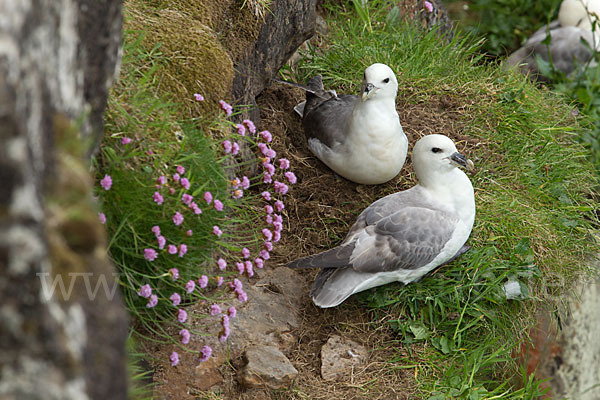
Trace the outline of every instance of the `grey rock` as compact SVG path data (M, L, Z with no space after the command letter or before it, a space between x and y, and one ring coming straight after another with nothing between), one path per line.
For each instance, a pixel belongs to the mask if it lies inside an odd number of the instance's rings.
M352 375L356 369L364 365L368 359L368 352L365 347L349 339L336 335L332 335L321 349L321 375L324 380L330 381L339 380Z
M259 345L249 347L244 354L244 359L246 364L240 371L238 378L241 384L249 388L262 387L266 386L271 389L279 389L289 387L298 372L281 351L275 347Z

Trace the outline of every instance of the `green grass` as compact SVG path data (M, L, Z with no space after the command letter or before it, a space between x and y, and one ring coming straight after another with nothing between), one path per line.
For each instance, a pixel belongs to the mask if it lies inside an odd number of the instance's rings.
M477 173L471 177L476 192L477 216L470 242L472 250L434 275L408 286L390 285L360 294L359 300L386 316L402 344L425 343L425 352L415 360L391 359L391 369L417 365L428 373L420 374L423 399L534 399L541 393L538 382L531 377L513 378L521 373L511 354L523 339L536 308L557 302L579 275L585 272L585 257L599 249L593 240L592 228L597 224L593 212L597 210L596 182L587 151L577 140L587 129L580 126L562 96L535 87L521 77L504 72L496 67L478 65L478 46L470 39L456 39L450 44L440 43L434 33L421 33L418 28L399 21L390 24L385 8L377 8L369 1L371 21L367 26L363 18L336 5L329 5L328 36L324 49L310 49L310 56L299 65L296 79L303 81L318 72L323 75L325 86L341 93L356 93L365 67L374 62L387 63L397 72L400 98L407 104L426 104L442 96L450 96L461 112L462 134L479 139L484 144L467 156L476 159ZM507 300L502 288L508 280L518 281L525 295L520 300Z
M215 288L217 275L228 281L239 275L232 264L241 259L241 249L246 246L256 258L263 245L260 229L265 227L260 195L252 188L240 199L233 199L230 179L250 164L258 164L258 158L242 162L223 153L220 140L229 139L254 146L254 140L237 134L232 123L221 110L192 120L182 119L178 104L189 99L170 99L156 90L160 67L164 60L159 45L149 51L140 46L143 33L127 31L125 35L123 65L120 79L112 90L106 115L106 132L96 163L98 181L106 174L112 176L113 184L109 191L97 188L102 210L106 214L110 256L120 272L120 282L128 309L135 317L136 332L153 340L179 342L179 337L169 335L169 327L190 328L190 323L179 323L176 318L177 308L171 304L170 296L177 291L182 297L182 306L203 300L216 304L231 292L225 283L220 291L195 290L187 295L184 287L186 283L206 275L210 278L209 288ZM151 230L157 225L169 245L187 244L187 253L182 257L159 249L157 239ZM191 186L188 191L170 178L176 171L176 166L184 166ZM147 307L148 299L137 295L144 284L150 284L159 302L155 307ZM184 193L192 195L203 214L195 215L181 200ZM224 211L217 210L202 198L207 190L224 204ZM158 257L152 261L145 260L144 249L158 250ZM226 259L229 266L225 272L217 269L218 257ZM176 211L184 216L183 224L176 226L172 219ZM157 190L164 196L164 202L161 206L152 199ZM169 184L157 187L157 178L166 176ZM179 271L179 279L174 280L169 272L173 267ZM213 226L219 226L224 234L218 238L213 232ZM263 180L260 174L250 179L253 186ZM132 138L132 143L121 144L122 137Z

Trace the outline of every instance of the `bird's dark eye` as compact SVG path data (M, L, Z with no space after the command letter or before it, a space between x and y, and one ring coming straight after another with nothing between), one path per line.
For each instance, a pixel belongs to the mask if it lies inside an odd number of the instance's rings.
M442 149L435 147L430 150L434 153L437 153L442 152Z
M389 83L390 79L391 78L387 78L382 81L385 83Z

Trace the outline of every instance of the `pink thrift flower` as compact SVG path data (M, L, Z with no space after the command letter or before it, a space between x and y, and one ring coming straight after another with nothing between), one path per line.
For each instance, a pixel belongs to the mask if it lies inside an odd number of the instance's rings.
M284 204L281 200L277 200L274 204L278 212L280 212L285 208Z
M269 174L265 172L263 178L263 182L265 183L269 183L273 182L272 180L272 176ZM277 192L277 189L276 190Z
M206 204L211 204L213 197L211 192L205 192L203 196L204 200L208 203Z
M220 200L216 199L214 201L214 208L218 211L222 211L223 209L223 204Z
M288 159L284 158L281 158L277 161L279 161L279 165L280 169L287 169L290 167L290 163Z
M179 362L179 356L177 352L173 351L169 357L169 359L171 362L171 366L176 366Z
M217 262L217 264L219 268L219 270L224 271L227 265L227 264L225 260L221 258L219 258Z
M242 290L239 294L238 292L238 301L242 303L247 301L248 299L247 293L243 291Z
M110 175L105 175L103 179L100 182L101 187L106 190L108 191L111 188L112 184L112 179Z
M200 358L200 362L204 362L208 360L211 357L212 353L212 349L210 346L206 345L202 348L201 352L202 356Z
M176 174L173 174L173 179L175 182L179 182L180 178L181 178L179 174L178 173L174 173Z
M257 268L262 269L264 265L264 260L259 257L255 258L254 262Z
M273 214L275 222L282 224L283 220L281 216L282 215L277 214ZM283 203L281 203L281 209L283 209ZM279 207L278 208L279 210Z
M169 190L169 194L171 194L171 195L175 194L176 191L174 187L170 187Z
M266 130L261 132L260 131L260 136L267 142L271 142L272 140L272 136L270 132Z
M427 10L429 13L433 12L433 7L432 3L431 3L428 1L424 1L424 5Z
M148 303L146 305L147 308L152 308L156 306L157 305L158 299L157 295L152 294L149 299Z
M202 214L202 210L198 207L196 203L192 202L190 205L190 208L193 210L194 214L198 215Z
M166 238L164 236L160 235L158 237L157 235L158 246L160 250L164 249L164 247L166 243Z
M266 191L264 191L261 193L261 197L262 196L264 200L269 201L271 200L271 196L270 192Z
M148 284L141 286L140 291L139 289L138 295L142 297L147 298L152 294L152 289L149 284Z
M258 143L257 146L263 155L266 155L267 149L268 151L268 146L264 143Z
M248 120L250 119L246 119L242 121L246 126L247 127L249 132L253 134L256 133L256 128L253 122L254 121Z
M254 275L253 265L251 261L246 261L245 264L245 266L248 277L253 277Z
M242 282L239 279L235 278L232 284L233 288L237 291L238 290L242 290L243 286Z
M149 150L145 153L148 155L153 155L154 154L152 150Z
M229 318L235 318L237 314L237 311L235 307L233 306L232 306L228 308L228 312Z
M198 281L200 288L206 288L208 284L209 279L208 278L206 275L202 275L198 280Z
M226 154L230 153L232 150L232 145L231 141L227 140L226 140L222 142L222 146Z
M167 248L168 253L171 254L176 254L178 250L176 246L174 245L168 245Z
M170 299L172 302L173 306L177 306L180 304L181 300L181 296L177 293L173 293L170 297Z
M210 308L210 315L215 316L215 315L219 315L221 312L220 306L216 304L212 304Z
M186 283L185 288L187 293L189 294L193 292L195 288L195 284L194 280L190 280Z
M250 182L248 177L247 176L243 176L241 183L242 189L247 190L250 186Z
M271 175L275 174L275 168L272 163L267 163L263 165L266 171Z
M105 224L106 222L106 215L103 213L98 213L98 217L101 224Z
M268 260L270 258L270 254L267 250L263 249L264 250L261 250L259 254L262 259L264 260Z
M228 327L223 330L223 334L219 336L219 341L222 343L224 343L227 339L230 333L230 329Z
M272 214L274 210L272 206L270 205L265 205L265 212L268 214Z
M220 237L221 236L223 232L221 230L218 226L213 226L213 233L218 237Z
M283 224L279 222L275 221L273 222L274 232L281 232L283 228Z
M193 95L196 101L204 101L204 98L202 94L196 93Z
M169 274L170 272L173 281L177 280L179 277L179 272L177 268L172 268L170 269L169 270Z
M121 144L124 145L126 145L130 143L131 141L131 139L127 137L123 137L121 140Z
M245 126L241 124L237 124L236 126L238 134L242 136L245 136L246 134L246 128Z
M185 172L185 168L183 166L179 165L177 167L176 165L176 170L178 174L183 175Z
M157 178L157 181L159 185L164 185L166 182L166 177L164 176L159 176L161 177Z
M290 184L294 184L297 182L297 178L293 172L289 171L286 171L284 175Z
M151 261L155 260L156 259L158 254L157 253L154 249L149 248L145 248L147 249L144 249L144 256L146 260Z
M275 158L276 156L276 152L272 149L268 148L266 153L265 156L271 159Z
M181 343L184 344L188 344L190 339L190 333L187 329L183 329L179 331L179 335L181 336Z
M232 196L235 199L241 199L239 198L243 197L244 191L240 189L237 189L233 191Z
M186 178L182 178L180 181L181 186L188 190L190 189L190 183L188 179Z
M232 186L234 189L240 186L241 182L237 177L235 178L231 181Z
M183 244L180 244L179 247L179 251L178 255L179 257L183 257L187 252L187 245Z
M275 231L273 235L273 242L279 242L279 241L281 237L281 235L280 231Z
M178 212L176 212L172 218L173 222L176 226L178 226L182 224L184 220L184 217Z
M242 252L243 257L245 258L249 258L250 256L250 251L249 249L244 247L241 252Z
M155 202L159 205L162 205L163 201L164 203L164 199L163 197L159 192L155 192L152 197Z
M160 236L161 232L160 227L157 225L156 225L151 228L151 229L153 233L154 233L156 237Z
M245 269L244 263L242 262L236 262L236 267L239 273L242 274L244 273Z
M193 232L191 229L186 231L186 236L191 237L193 233Z
M268 224L272 224L273 220L272 216L271 214L267 214L265 218L265 222Z
M272 239L272 233L269 229L265 228L261 231L266 240L269 241Z
M223 327L224 328L229 328L229 317L228 315L224 315L223 314L221 323Z
M219 287L223 284L224 278L222 276L218 276L217 279L217 287Z
M284 183L278 181L274 181L273 185L275 191L280 193L283 195L287 194L289 187Z
M271 242L267 241L265 241L264 244L265 249L270 252L271 251L273 250L273 244Z
M177 318L179 322L184 323L187 319L187 313L186 311L182 309L178 309Z
M225 111L226 115L228 116L232 114L232 106L224 101L225 100L220 100L219 103L223 111Z
M182 197L182 202L187 205L190 205L194 197L188 194L183 194Z
M238 143L233 141L231 154L235 156L236 155L239 153L240 149L240 147Z

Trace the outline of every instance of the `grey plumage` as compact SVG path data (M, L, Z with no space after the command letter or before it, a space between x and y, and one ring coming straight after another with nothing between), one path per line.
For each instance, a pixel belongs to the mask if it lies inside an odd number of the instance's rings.
M473 188L468 178L463 172L455 168L457 163L468 167L469 161L457 152L451 140L443 135L429 135L419 141L415 147L413 158L419 184L405 191L392 194L374 202L361 213L340 245L323 252L294 260L287 265L293 268L321 268L310 292L314 302L321 307L334 307L354 293L394 281L407 283L417 280L430 271L462 254L468 247L464 246L473 224L475 212Z

